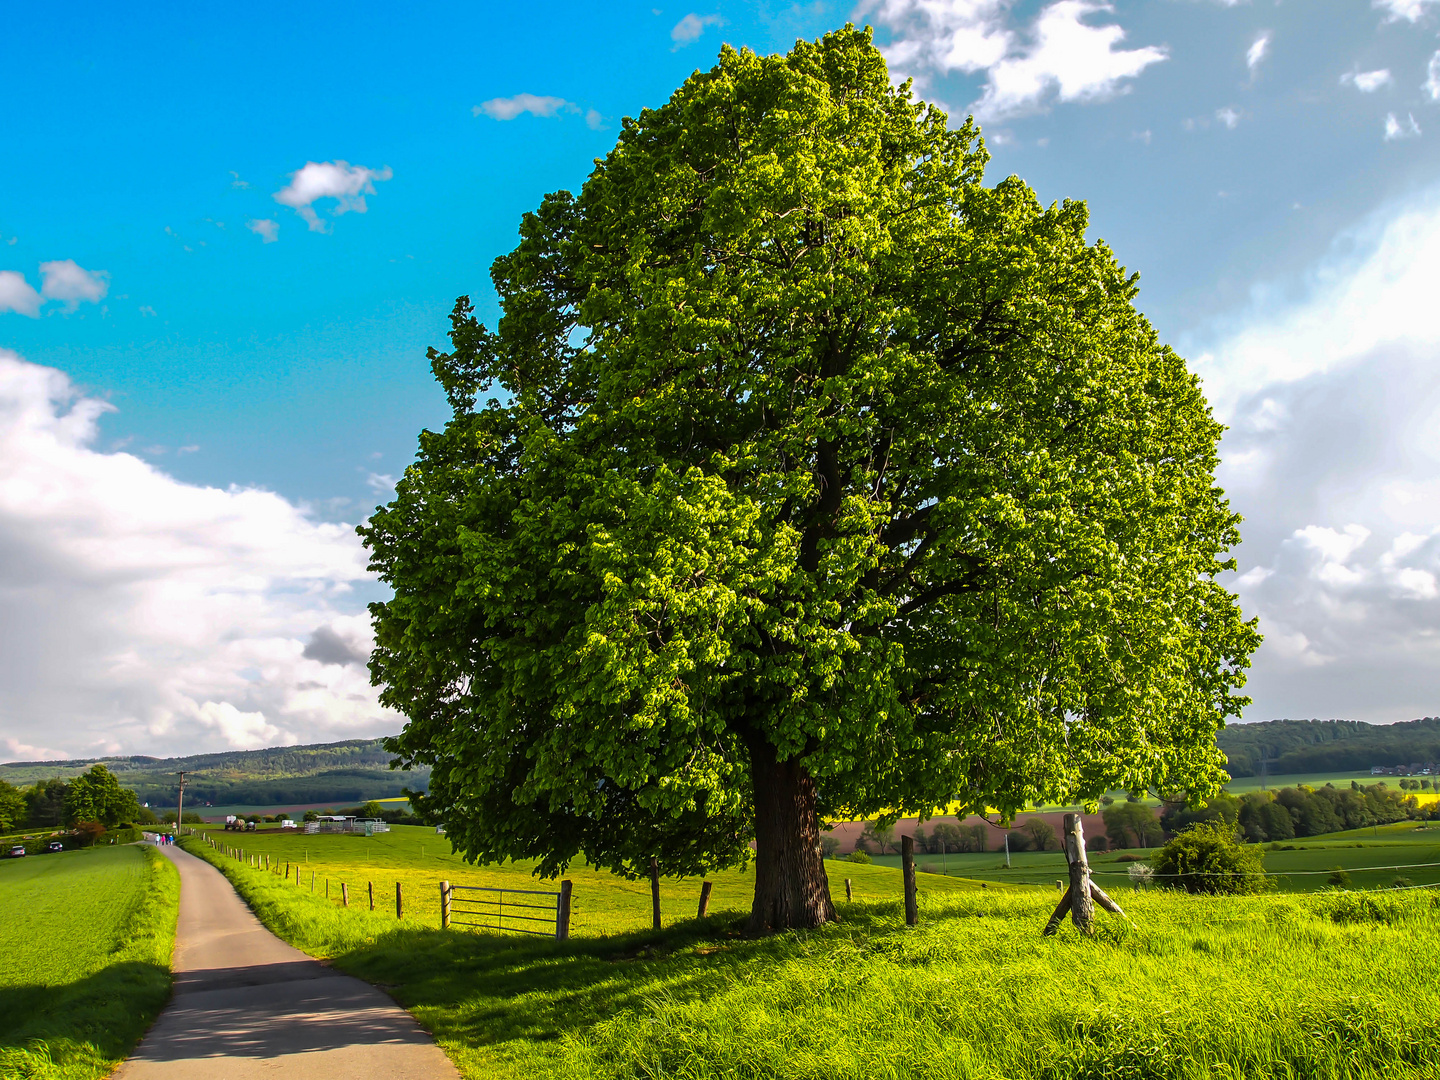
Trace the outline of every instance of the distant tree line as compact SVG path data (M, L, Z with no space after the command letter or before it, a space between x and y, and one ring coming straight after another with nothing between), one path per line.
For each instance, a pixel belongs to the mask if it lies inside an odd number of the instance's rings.
M1429 717L1387 725L1373 725L1358 721L1332 720L1286 720L1228 725L1217 734L1216 743L1227 757L1229 774L1236 777L1260 775L1262 759L1271 775L1367 770L1377 766L1400 766L1416 763L1440 761L1440 717Z
M27 788L21 788L0 779L0 832L13 831L29 828L40 829L76 828L85 825L113 828L117 826L155 824L157 820L153 813L140 805L135 792L121 785L115 775L103 765L95 765L90 770L69 780L52 779L41 781Z
M1276 790L1251 792L1239 796L1221 794L1197 809L1175 804L1166 807L1160 822L1168 833L1177 833L1193 823L1220 822L1235 828L1251 843L1289 840L1432 816L1434 810L1418 807L1416 800L1382 782L1365 786L1353 781L1347 788L1327 784L1319 788L1303 785Z

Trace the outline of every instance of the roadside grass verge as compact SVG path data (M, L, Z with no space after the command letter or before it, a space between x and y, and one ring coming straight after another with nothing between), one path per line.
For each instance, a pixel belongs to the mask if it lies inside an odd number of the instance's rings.
M89 1080L109 1074L130 1052L169 998L171 986L170 964L178 909L179 877L172 864L152 848L117 845L15 860L0 868L0 1056L0 1076L38 1080Z
M220 866L265 923L292 943L388 990L425 1025L468 1078L547 1076L556 1080L889 1078L893 1080L1233 1080L1243 1077L1373 1080L1440 1075L1440 1003L1422 988L1432 985L1430 958L1440 949L1440 912L1427 891L1206 899L1153 891L1119 896L1131 920L1102 915L1095 939L1082 938L1067 924L1054 939L1039 936L1055 897L1048 889L922 889L920 927L904 928L899 897L839 905L843 921L816 931L747 939L740 912L678 922L665 930L583 936L563 942L438 929L329 903L186 839L186 848Z

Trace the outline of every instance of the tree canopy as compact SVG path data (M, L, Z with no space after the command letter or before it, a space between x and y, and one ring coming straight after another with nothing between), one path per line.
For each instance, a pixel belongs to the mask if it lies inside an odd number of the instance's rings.
M473 859L536 858L547 875L576 858L636 874L655 856L666 873L690 873L757 857L753 928L814 925L834 916L819 854L818 818L979 811L1097 798L1108 789L1212 792L1224 776L1214 731L1245 702L1236 694L1258 637L1219 582L1239 522L1213 481L1219 432L1194 377L1133 307L1138 285L1103 242L1089 243L1083 202L1044 206L1018 177L986 187L980 132L894 87L868 32L848 27L775 57L725 49L713 70L695 73L662 107L631 118L577 195L557 191L521 221L519 246L491 268L503 314L492 331L462 296L452 315L451 350L429 354L454 413L442 432L422 432L417 460L361 532L395 598L376 606L372 676L408 723L390 747L406 765L434 767L424 806Z

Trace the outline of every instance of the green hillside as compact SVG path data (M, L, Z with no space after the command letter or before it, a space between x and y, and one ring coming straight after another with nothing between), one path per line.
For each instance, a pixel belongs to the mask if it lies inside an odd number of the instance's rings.
M1217 734L1217 744L1229 760L1228 770L1233 777L1259 776L1263 757L1270 775L1366 771L1376 766L1400 766L1416 763L1440 762L1440 717L1429 717L1382 726L1351 720L1284 720L1230 725Z
M145 756L112 757L42 762L19 762L0 765L0 779L19 787L54 778L69 779L101 762L151 807L170 807L176 804L176 772L187 772L187 804L236 804L271 805L315 803L348 803L399 796L405 787L422 790L428 785L428 770L393 771L388 767L391 757L378 739L161 758Z

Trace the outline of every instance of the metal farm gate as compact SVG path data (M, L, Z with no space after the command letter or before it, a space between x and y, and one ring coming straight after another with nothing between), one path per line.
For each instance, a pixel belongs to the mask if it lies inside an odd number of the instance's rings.
M441 881L441 927L464 926L506 932L516 932L565 940L569 935L571 882L566 878L557 892L456 885Z

